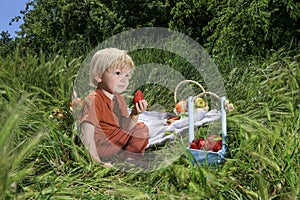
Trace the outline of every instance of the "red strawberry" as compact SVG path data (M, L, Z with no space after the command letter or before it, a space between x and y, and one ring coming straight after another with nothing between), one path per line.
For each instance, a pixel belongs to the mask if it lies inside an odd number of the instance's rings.
M219 141L215 141L215 144L214 142L211 149L214 153L215 152L219 151L222 147L222 140L217 140Z
M133 99L133 103L134 105L140 101L140 100L144 100L145 99L143 94L141 90L137 90L135 94Z
M221 149L222 145L222 139L219 135L213 134L214 135L210 135L207 139L207 140L210 144L212 152L213 151L217 151Z
M210 150L211 146L209 142L208 141L204 141L203 148L205 150Z
M193 142L190 144L190 148L195 149L197 149L197 144L194 142Z
M193 141L196 145L200 144L198 143L203 139L201 138L196 138L198 139L194 139Z
M205 144L205 142L203 138L202 137L199 141L198 145L198 149L204 148L203 147Z

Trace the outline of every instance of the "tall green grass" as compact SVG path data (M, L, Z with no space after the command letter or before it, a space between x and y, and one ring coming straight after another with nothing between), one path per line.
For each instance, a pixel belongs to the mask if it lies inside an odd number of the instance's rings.
M300 142L299 134L300 118L300 108L299 87L300 79L299 54L292 54L282 51L273 53L267 58L249 58L245 60L230 60L230 66L220 63L219 66L224 78L227 96L234 104L236 108L232 113L228 113L228 153L226 163L216 167L194 165L185 155L171 165L154 172L132 173L107 168L94 162L84 150L73 123L74 119L69 109L69 104L74 79L83 59L53 55L21 55L17 52L7 58L0 58L1 124L0 152L1 156L1 179L0 183L2 199L187 199L298 199L299 195L300 160L299 156ZM145 88L150 104L161 103L171 110L174 105L172 93L164 94L165 89L160 89L161 93L157 94L158 86L150 85ZM187 77L200 81L202 77L186 72L181 60L173 55L166 55L166 59L161 61L163 65L172 61L172 65L176 70L185 72ZM137 56L140 63L147 62L147 53ZM63 115L58 115L58 111Z
M34 161L30 162L26 159L34 154L36 147L42 136L42 132L38 130L30 131L24 131L28 128L30 121L26 119L26 114L27 116L33 107L31 99L28 101L29 95L15 95L10 93L8 88L6 86L5 90L1 90L3 96L7 95L6 99L2 98L0 106L1 112L1 123L2 127L0 133L0 158L1 156L0 165L1 170L0 175L1 182L0 183L0 199L4 199L14 197L19 191L19 184L26 178L34 173ZM16 99L12 98L13 95Z

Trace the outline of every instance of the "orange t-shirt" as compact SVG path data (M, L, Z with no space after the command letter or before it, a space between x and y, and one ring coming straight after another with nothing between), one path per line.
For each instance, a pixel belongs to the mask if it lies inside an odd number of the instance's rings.
M118 110L117 108L114 114L114 101L109 98L105 95L101 89L96 89L96 91L92 91L84 101L80 123L84 122L88 122L95 126L95 142L97 143L98 140L104 139L107 137L115 131L115 129L119 129L122 128L120 121L122 117L128 117L129 115L126 104L125 99L119 94L115 94L115 97L118 102ZM106 136L105 138L102 136Z
M121 120L130 116L129 115L126 103L124 98L119 94L115 94L114 100L112 100L105 95L101 89L97 89L96 91L91 92L85 100L84 100L80 122L81 123L86 122L91 123L95 128L94 133L94 138L97 150L100 158L109 157L118 154L121 149L130 152L143 154L145 149L148 142L149 130L147 126L143 124L138 124L130 130L123 130Z

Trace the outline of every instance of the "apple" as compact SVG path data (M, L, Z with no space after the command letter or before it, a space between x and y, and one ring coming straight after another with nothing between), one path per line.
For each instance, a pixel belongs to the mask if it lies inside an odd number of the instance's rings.
M199 97L198 97L195 102L195 106L198 108L204 108L206 106L206 102L203 98Z

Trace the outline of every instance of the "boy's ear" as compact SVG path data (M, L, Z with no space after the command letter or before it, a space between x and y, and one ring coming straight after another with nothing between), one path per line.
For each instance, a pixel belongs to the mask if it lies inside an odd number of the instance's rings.
M102 75L97 75L95 78L95 79L98 83L102 82Z

